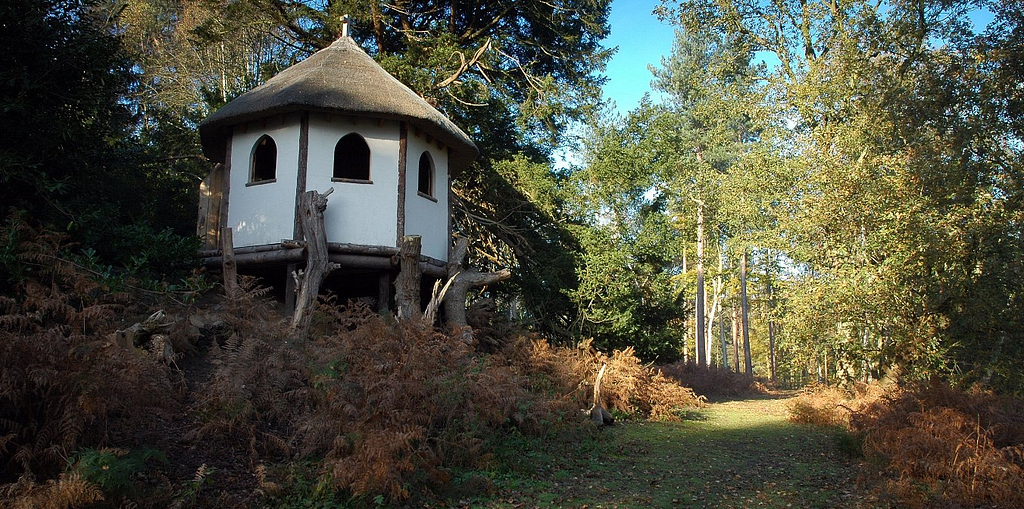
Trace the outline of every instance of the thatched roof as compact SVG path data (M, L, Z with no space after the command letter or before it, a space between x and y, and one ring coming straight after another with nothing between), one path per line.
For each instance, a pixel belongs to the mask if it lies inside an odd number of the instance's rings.
M451 148L449 170L457 175L477 158L479 151L468 135L414 92L384 70L349 37L342 37L331 45L283 71L263 84L241 95L216 111L200 124L199 128L204 154L215 162L224 162L226 143L232 127L240 123L282 113L307 110L365 117L392 119L410 122Z

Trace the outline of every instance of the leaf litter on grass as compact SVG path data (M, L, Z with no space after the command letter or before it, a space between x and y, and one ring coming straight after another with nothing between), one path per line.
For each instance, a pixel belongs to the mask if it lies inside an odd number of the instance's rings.
M838 430L788 423L784 398L759 398L714 403L704 410L687 414L682 422L625 421L589 436L535 444L533 460L541 462L517 473L530 481L497 482L501 494L490 500L483 500L471 505L489 507L586 507L590 508L671 507L869 508L881 506L868 487L857 485L857 462L840 452L834 443Z

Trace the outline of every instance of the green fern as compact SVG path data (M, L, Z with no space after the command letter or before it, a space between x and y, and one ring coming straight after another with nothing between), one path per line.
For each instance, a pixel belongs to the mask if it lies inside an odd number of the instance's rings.
M162 451L149 448L136 451L129 451L117 449L89 449L82 450L69 461L69 470L100 488L106 496L124 499L138 494L139 490L136 480L139 474L147 472L154 463L165 466L169 464L167 457Z

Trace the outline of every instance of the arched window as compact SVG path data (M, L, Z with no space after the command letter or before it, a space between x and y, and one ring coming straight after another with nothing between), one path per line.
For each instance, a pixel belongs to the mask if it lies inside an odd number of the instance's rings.
M431 197L434 197L434 165L429 152L423 152L419 160L418 175L418 193Z
M250 179L250 183L256 183L275 180L276 176L277 152L276 144L270 136L264 135L259 138L254 146L251 158Z
M370 181L370 149L362 136L353 133L347 135L340 139L335 148L334 159L333 178L343 180Z

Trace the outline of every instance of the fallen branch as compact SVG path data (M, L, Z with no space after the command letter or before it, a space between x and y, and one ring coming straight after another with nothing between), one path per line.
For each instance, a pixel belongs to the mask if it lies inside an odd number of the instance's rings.
M424 312L423 320L425 324L429 326L433 325L436 319L437 312L446 295L456 278L458 273L454 276L450 277L445 285L441 288L441 280L437 280L434 285L431 298Z

